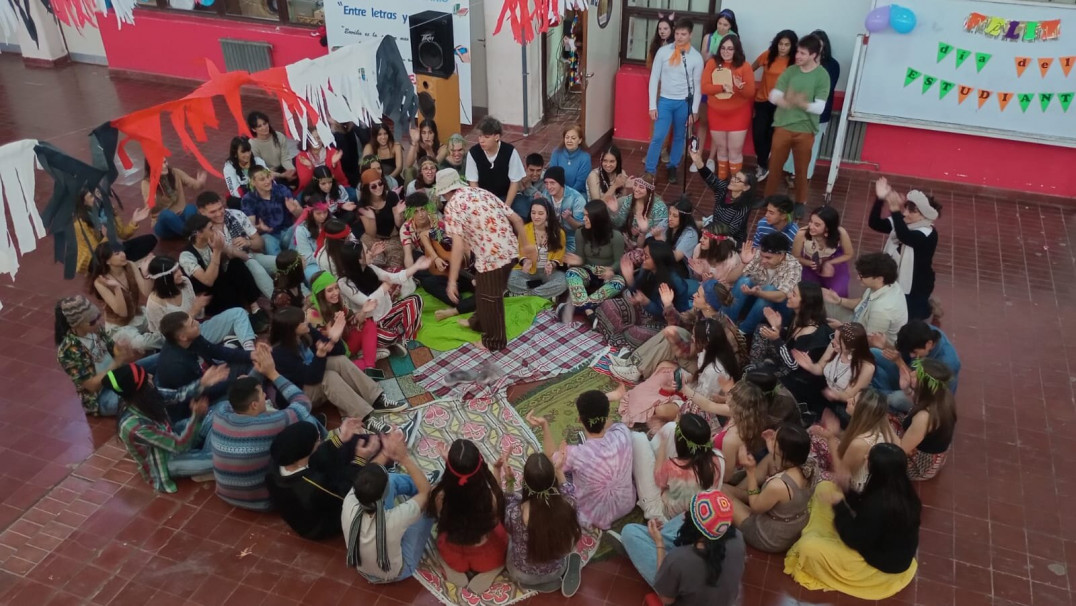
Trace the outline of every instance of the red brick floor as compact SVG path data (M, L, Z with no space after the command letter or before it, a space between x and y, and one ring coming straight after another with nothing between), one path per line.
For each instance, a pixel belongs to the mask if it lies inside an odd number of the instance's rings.
M943 326L960 351L964 365L958 404L960 418L950 463L935 480L918 486L925 504L917 580L887 604L1036 605L1074 604L1069 566L1076 568L1076 517L1062 515L1065 502L1076 495L1076 408L1073 396L1076 314L1068 281L1073 279L1076 212L1048 200L1011 200L1008 193L893 179L898 189L916 185L931 189L946 208L939 226L943 238L935 263L940 278L936 293L946 307ZM42 240L40 249L24 258L17 282L0 284L0 520L0 604L435 604L436 600L413 581L374 589L345 567L341 541L314 543L295 538L276 517L237 510L214 498L211 484L181 483L178 495L156 495L139 477L113 437L114 421L85 419L70 384L55 362L51 322L56 298L82 290L81 282L63 282L59 267L51 263L51 241ZM27 70L16 56L0 55L0 143L35 136L88 158L87 132L102 121L189 92L174 86L109 79L105 68L79 65L53 70ZM803 591L783 574L781 559L751 552L745 579L744 605L857 602L844 596ZM576 604L638 604L645 587L625 560L617 558L586 567ZM872 184L868 173L846 172L832 199L860 250L879 249L883 238L864 229ZM554 122L527 137L508 135L524 151L550 152L562 126ZM231 132L230 116L219 106L222 126L202 148L211 159L222 160ZM637 171L643 146L625 144L626 166ZM691 176L688 194L710 207L696 177ZM136 187L119 188L130 208L140 203ZM52 188L41 172L37 191L42 205ZM561 596L541 596L533 604L564 604ZM253 99L245 107L273 110L269 100ZM193 159L179 154L172 164L194 169ZM821 202L821 183L814 183L812 201ZM671 187L662 192L676 198L680 189Z

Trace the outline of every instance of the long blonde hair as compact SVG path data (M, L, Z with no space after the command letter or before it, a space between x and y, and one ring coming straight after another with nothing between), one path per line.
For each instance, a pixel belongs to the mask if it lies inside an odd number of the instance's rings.
M735 384L728 394L728 403L730 407L732 418L741 441L751 449L762 441L762 433L766 426L765 416L768 401L762 389L750 381L742 380Z
M856 438L875 433L881 433L891 439L895 437L893 430L889 424L888 411L888 404L885 396L875 389L868 388L862 391L857 395L854 410L848 425L841 438L838 448L838 455L843 458L848 448Z

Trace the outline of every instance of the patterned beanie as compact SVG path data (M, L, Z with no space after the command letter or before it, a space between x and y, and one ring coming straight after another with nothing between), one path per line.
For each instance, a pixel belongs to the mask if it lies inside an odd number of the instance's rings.
M731 500L719 490L710 490L699 493L692 498L689 511L689 515L694 524L704 537L710 540L720 539L732 525L733 515L733 506Z
M124 395L130 395L139 391L144 384L147 374L146 370L133 363L131 363L108 372L106 376L109 385L117 394Z
M97 317L99 310L83 295L74 295L60 300L60 308L63 315L69 326L74 327L91 321Z

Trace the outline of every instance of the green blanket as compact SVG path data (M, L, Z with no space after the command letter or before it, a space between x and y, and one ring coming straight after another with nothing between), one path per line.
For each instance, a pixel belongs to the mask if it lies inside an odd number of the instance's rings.
M422 326L415 339L435 351L449 351L468 343L479 341L481 337L479 333L460 325L457 321L462 318L469 318L472 314L458 315L439 321L433 316L436 311L450 307L420 288L416 292L423 300ZM506 325L508 339L515 339L532 325L538 312L552 305L546 298L528 296L505 298Z

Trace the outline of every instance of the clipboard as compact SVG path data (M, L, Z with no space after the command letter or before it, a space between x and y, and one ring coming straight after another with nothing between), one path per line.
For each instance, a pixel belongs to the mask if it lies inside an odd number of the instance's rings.
M733 86L733 71L727 68L719 67L712 72L712 85L721 86L727 85L731 87ZM731 92L722 92L714 95L715 98L723 100L731 98L734 94Z

